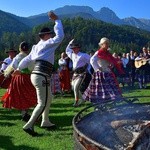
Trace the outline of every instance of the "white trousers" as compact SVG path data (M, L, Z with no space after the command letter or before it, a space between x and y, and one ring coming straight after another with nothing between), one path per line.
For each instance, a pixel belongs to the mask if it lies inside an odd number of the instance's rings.
M51 126L52 124L49 120L49 110L52 98L52 96L50 86L50 77L48 75L44 75L39 72L40 73L32 74L31 75L31 81L34 86L36 90L37 96L37 104L32 113L30 120L25 124L23 128L27 129L28 128L32 128L34 125L37 119L42 115L42 121L41 126Z
M82 93L81 95L80 88L81 86L83 81L84 81L86 74L85 73L81 74L75 74L74 72L71 84L72 85L72 89L74 92L75 101L77 101L82 98Z

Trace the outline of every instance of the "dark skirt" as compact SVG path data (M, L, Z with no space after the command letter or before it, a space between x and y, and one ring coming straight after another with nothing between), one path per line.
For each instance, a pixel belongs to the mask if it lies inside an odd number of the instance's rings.
M23 74L19 75L13 76L11 82L7 91L2 98L3 103L3 107L8 108L15 108L21 110L29 109L31 107L35 106L37 104L37 100L36 91L34 87L31 82L29 74Z
M122 98L121 89L120 91L119 85L114 74L111 72L104 72L96 71L98 72L94 72L90 83L89 84L88 88L86 90L83 94L83 99L89 101L93 103L98 103L103 102L109 100L113 100Z
M4 77L4 74L0 73L0 88L8 89L6 88L8 88L11 81L11 76L7 78Z

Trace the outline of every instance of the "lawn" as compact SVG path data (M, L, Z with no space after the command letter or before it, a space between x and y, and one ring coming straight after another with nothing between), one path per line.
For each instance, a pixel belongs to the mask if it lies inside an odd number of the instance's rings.
M81 106L77 108L72 107L73 101L73 96L71 95L62 96L58 95L54 96L51 107L49 116L51 121L56 124L58 128L54 131L48 131L40 128L40 124L36 124L35 129L41 136L39 137L32 137L25 133L22 129L22 128L25 123L21 120L21 116L19 111L14 109L9 110L3 108L1 102L0 105L0 150L72 150L74 146L73 133L72 120L75 115L82 109L91 104L87 102ZM149 102L150 100L150 86L146 89L139 90L137 87L135 89L129 88L128 87L122 88L122 90L124 97L136 97L138 98L140 102ZM0 89L0 96L2 96L5 91L6 90ZM32 112L32 108L30 111ZM131 99L133 98L128 98Z

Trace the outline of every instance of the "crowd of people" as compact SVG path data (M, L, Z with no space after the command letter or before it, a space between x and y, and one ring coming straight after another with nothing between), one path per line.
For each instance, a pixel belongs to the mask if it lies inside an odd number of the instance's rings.
M34 131L34 126L37 120L41 117L41 128L51 129L55 129L56 125L51 122L49 118L49 111L52 100L52 94L59 92L63 95L72 91L74 95L74 101L73 106L78 107L82 102L89 101L93 103L101 103L108 100L122 100L123 98L119 85L120 83L124 87L126 83L131 87L135 87L135 82L138 81L140 89L147 88L147 84L150 79L150 66L149 68L150 51L144 46L140 54L132 50L128 53L119 54L115 53L111 54L110 47L110 40L105 37L101 38L98 44L99 48L96 52L92 51L90 54L82 52L83 47L77 39L72 39L68 44L65 51L60 56L58 63L59 67L54 69L55 52L62 41L64 37L63 25L57 15L50 11L48 14L49 19L55 22L54 28L55 36L53 36L52 32L49 28L45 27L40 30L39 35L40 41L32 47L30 54L28 44L28 43L24 41L20 43L18 55L16 50L11 49L6 52L9 56L1 64L0 87L8 90L1 99L3 102L3 107L8 108L14 108L20 110L22 115L22 120L26 121L26 123L23 127L23 131L33 136L37 136L39 134ZM27 112L31 107L35 107L31 115Z
M146 89L147 87L147 83L150 82L150 50L145 47L143 47L141 51L142 52L138 54L137 51L132 50L128 53L124 53L120 54L113 53L113 57L119 62L121 66L124 71L125 74L123 75L118 74L118 73L115 69L114 71L116 76L117 76L119 83L121 83L124 88L125 84L126 84L130 87L135 87L135 83L138 83L138 88L141 89Z

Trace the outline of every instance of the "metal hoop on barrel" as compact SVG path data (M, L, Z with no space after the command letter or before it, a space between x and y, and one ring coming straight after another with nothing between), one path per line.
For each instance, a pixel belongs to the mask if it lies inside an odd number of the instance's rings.
M82 124L83 120L85 119L89 120L91 119L90 117L96 113L98 113L99 116L102 116L109 111L113 113L114 113L121 110L122 112L122 108L129 108L129 111L132 107L134 112L134 108L138 108L137 109L137 110L135 109L136 112L139 108L140 111L141 108L139 107L147 108L144 113L148 115L147 119L144 115L143 119L144 118L145 120L146 118L149 124L150 123L150 119L149 117L150 113L149 111L150 107L150 103L142 103L144 104L138 103L133 103L139 99L127 100L125 97L124 101L109 101L99 104L93 104L83 109L75 116L74 117L72 122L74 131L75 149L76 150L112 150L112 148L109 148L108 145L103 144L100 142L96 141L96 140L91 138L88 134L86 135L81 129L81 124L83 127L83 129L86 128L87 124ZM135 121L136 120L131 121L130 118L128 118L131 124L134 123L142 122L142 118L141 121L140 119ZM122 115L125 119L123 121L127 119L127 117ZM124 147L128 147L128 146L124 144L122 148ZM120 129L116 132L121 131L121 128L117 127ZM112 121L114 124L116 120L112 120ZM109 122L106 122L106 126L108 123ZM132 144L133 142L135 140L132 140ZM88 121L85 122L88 123ZM94 121L93 124L94 126ZM104 125L105 127L105 122ZM98 117L97 119L99 119ZM95 134L94 132L93 134ZM117 148L115 149L117 150Z

